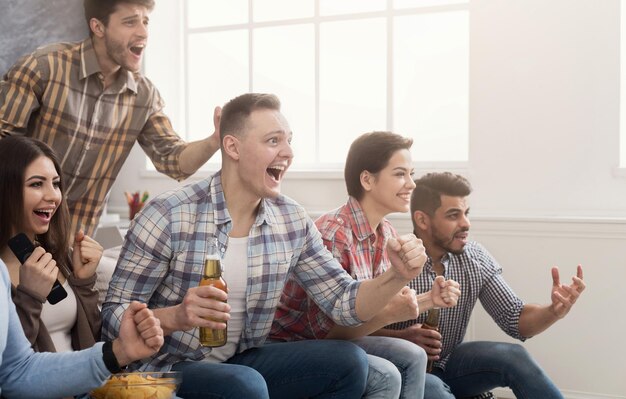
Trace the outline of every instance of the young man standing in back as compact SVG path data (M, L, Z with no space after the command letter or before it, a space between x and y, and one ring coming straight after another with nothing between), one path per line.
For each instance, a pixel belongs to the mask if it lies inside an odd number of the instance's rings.
M214 112L215 133L205 139L193 142L185 142L174 132L169 119L163 112L164 103L154 85L140 73L143 53L148 41L149 15L154 6L154 0L84 0L85 15L90 31L90 37L79 43L59 43L45 46L22 58L11 68L0 82L0 138L10 135L24 135L39 139L53 148L60 158L73 232L83 229L87 235L93 236L110 189L135 142L139 143L159 171L177 180L185 179L192 174L219 149L219 107Z

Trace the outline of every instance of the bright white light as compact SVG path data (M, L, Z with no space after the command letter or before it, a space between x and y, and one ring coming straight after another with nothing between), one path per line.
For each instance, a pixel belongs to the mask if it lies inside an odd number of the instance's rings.
M257 29L254 36L253 71L253 91L260 92L274 93L281 99L282 111L289 123L294 135L292 143L295 162L310 164L316 162L315 153L316 140L315 131L315 41L313 24L285 26Z
M320 0L319 3L320 15L324 16L329 15L346 14L364 12L381 11L386 9L387 0Z
M229 25L247 23L249 18L248 15L248 0L209 1L205 0L186 0L188 7L188 26L191 28L196 28Z
M314 13L314 0L255 0L253 3L253 19L255 22L264 21L276 21L288 19L305 18L313 17Z
M231 0L227 2L187 0L183 2L159 2L151 16L151 37L146 56L146 74L159 89L167 105L165 110L179 133L188 140L203 139L213 132L212 109L243 93L251 91L276 93L281 100L283 111L293 131L294 169L341 169L350 144L360 134L375 130L389 130L414 138L413 160L431 162L468 161L469 13L467 9L448 5L467 3L463 0L319 0L319 17L315 16L315 0ZM626 139L621 142L622 164L626 164ZM218 153L206 167L219 167L220 158ZM363 19L362 12L378 12L375 17ZM626 101L622 106L622 113L626 115ZM410 10L429 6L426 10ZM303 24L302 18L312 18Z
M355 138L366 132L386 129L386 27L384 18L323 23L320 27L320 127L319 131L320 153L320 161L330 163L343 163L350 145Z
M455 11L398 17L394 24L394 74L394 131L400 134L414 137L412 152L414 161L466 161L468 156L468 97L469 71L468 14L464 11Z

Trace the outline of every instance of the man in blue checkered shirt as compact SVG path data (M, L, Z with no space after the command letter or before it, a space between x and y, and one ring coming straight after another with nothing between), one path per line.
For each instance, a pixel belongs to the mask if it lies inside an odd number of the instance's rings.
M502 330L509 335L522 341L542 332L567 314L585 288L581 265L571 285L561 284L557 267L552 268L551 303L545 305L527 304L518 298L502 277L502 268L482 245L467 240L470 227L467 197L471 192L471 186L464 177L445 172L428 174L415 181L416 187L412 193L411 211L415 235L423 240L428 256L423 273L410 282L410 286L419 293L429 290L435 277L441 275L459 282L462 294L456 307L439 310L439 331L421 328L426 316L407 322L393 324L385 331L391 336L400 337L413 342L425 349L430 359L434 361L433 372L426 377L425 397L432 399L446 398L489 397L483 393L497 387L510 387L518 399L541 399L562 398L561 393L541 368L521 345L496 342L462 342L474 306L479 299L486 310Z
M146 302L160 321L166 337L164 346L158 354L134 366L142 370L175 370L183 372L183 381L177 394L187 399L211 397L234 398L360 398L365 388L368 366L365 352L348 341L315 340L284 343L268 343L268 337L276 309L287 278L292 275L321 309L340 325L354 326L370 319L398 292L421 271L426 258L423 244L412 234L389 240L388 251L392 266L378 278L361 282L352 279L324 246L319 232L302 207L280 193L280 184L293 158L291 147L292 132L280 109L280 101L273 95L248 93L235 98L224 106L220 124L222 170L209 178L155 198L131 223L102 311L104 336L114 336L118 331L123 310L134 300ZM228 294L212 286L200 286L209 239L214 237L218 239ZM200 345L198 327L224 329L228 322L226 345L215 349Z

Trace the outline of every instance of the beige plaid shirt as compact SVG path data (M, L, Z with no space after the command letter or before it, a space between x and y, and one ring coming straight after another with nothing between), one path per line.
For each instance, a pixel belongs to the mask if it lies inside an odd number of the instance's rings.
M179 155L187 145L174 131L168 118L162 111L164 104L155 86L146 77L122 70L114 83L103 91L103 79L91 39L78 43L63 43L48 45L22 58L9 70L0 83L0 138L17 133L36 138L50 145L58 155L62 167L64 191L72 216L72 230L83 228L87 234L93 235L110 189L133 145L137 141L159 171L179 181L187 177L179 168Z

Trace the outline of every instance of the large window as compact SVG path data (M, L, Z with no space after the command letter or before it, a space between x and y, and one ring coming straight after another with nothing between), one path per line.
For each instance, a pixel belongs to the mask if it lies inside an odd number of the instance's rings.
M194 0L161 0L151 16L151 34L145 63L147 76L157 85L167 104L166 111L180 134L190 140L206 137L212 130L212 108L246 91L277 93L283 104L283 111L294 133L293 146L295 157L292 169L309 170L329 170L341 168L350 143L361 133L376 130L388 130L414 138L413 157L417 163L452 164L466 162L468 157L468 125L469 23L467 0L240 0L218 1Z

